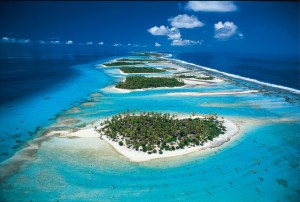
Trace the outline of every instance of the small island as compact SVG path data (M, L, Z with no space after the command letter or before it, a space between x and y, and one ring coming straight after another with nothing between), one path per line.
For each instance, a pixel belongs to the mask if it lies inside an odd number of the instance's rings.
M134 59L120 58L122 59L118 59L117 62L143 62L154 63L167 62L169 62L163 59Z
M226 128L223 124L223 121L219 120L217 116L212 116L201 118L189 118L179 119L174 115L151 112L143 112L138 114L127 112L128 113L118 114L103 122L98 130L101 136L105 135L113 141L118 143L120 145L138 151L142 151L149 154L156 153L163 154L164 151L171 151L202 145L206 142L212 140L220 135L225 133Z
M192 78L202 80L212 80L215 78L211 76L203 77L198 77L194 75L186 75L182 74L176 77L182 79L187 79Z
M124 73L159 73L166 72L166 70L154 68L144 67L122 67L118 69L120 70Z
M116 86L116 88L127 89L139 89L148 88L167 87L178 87L183 86L186 84L184 82L179 80L175 78L155 77L135 76L129 76L131 77L126 77L126 80L118 83Z
M114 62L104 63L103 65L108 67L121 66L137 65L139 65L144 64L141 62L127 62L121 61L118 61Z

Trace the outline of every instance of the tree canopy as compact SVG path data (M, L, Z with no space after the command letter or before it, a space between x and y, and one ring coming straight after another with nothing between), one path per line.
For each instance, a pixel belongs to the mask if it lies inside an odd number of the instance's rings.
M224 133L226 129L221 121L215 116L211 116L204 118L191 118L179 119L174 115L151 112L143 112L138 114L127 112L128 113L119 114L114 116L110 119L108 119L101 124L102 128L97 131L102 135L106 135L114 141L118 142L120 146L125 146L132 149L139 150L150 153L161 153L165 150L171 150L182 149L191 146L202 145L207 141L212 139Z

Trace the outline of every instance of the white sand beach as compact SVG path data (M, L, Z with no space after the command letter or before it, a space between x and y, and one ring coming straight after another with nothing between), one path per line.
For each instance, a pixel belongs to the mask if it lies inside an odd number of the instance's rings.
M163 95L170 96L214 96L231 95L246 94L255 93L259 91L257 90L248 90L246 91L240 91L218 92L183 92L171 93L167 93Z
M174 157L183 155L198 151L201 151L215 148L220 146L227 142L235 135L239 132L239 127L234 122L224 118L224 124L226 128L226 132L218 137L210 141L206 142L203 146L187 147L183 149L172 151L163 151L163 154L149 154L141 151L137 151L133 149L130 149L125 146L120 146L118 143L111 140L106 136L104 134L100 139L100 133L96 132L94 127L87 128L79 130L75 132L65 133L61 133L60 137L75 137L82 138L99 137L99 141L105 141L108 143L117 151L122 155L126 157L133 162L142 162L162 158ZM204 118L199 116L195 116L192 118ZM187 118L187 116L178 116L181 118Z

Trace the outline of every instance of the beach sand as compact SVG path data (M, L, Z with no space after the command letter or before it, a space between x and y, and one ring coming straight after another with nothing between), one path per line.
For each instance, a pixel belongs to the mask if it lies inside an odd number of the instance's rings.
M170 96L213 96L230 95L247 94L253 93L257 93L259 91L257 90L249 90L245 91L237 91L221 92L185 92L171 93L167 93L163 95Z
M163 154L149 154L141 151L137 151L133 149L130 149L124 146L119 146L118 142L114 142L104 135L102 137L102 142L103 140L108 143L117 151L122 155L126 157L133 162L142 162L151 160L155 159L173 157L179 156L198 151L210 149L218 147L229 141L231 138L239 132L239 127L234 122L224 118L224 124L226 128L226 132L218 137L210 141L206 142L203 146L187 147L183 149L172 151L163 151ZM95 128L85 128L75 132L67 133L63 133L62 137L76 137L80 138L93 137L99 137L99 141L101 141L99 133L95 131ZM204 118L199 116L195 116L191 118ZM187 116L178 116L181 118L187 118Z

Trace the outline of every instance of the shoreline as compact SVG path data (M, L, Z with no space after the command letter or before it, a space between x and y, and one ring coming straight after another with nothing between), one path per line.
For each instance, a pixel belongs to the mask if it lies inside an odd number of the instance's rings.
M65 138L69 138L76 137L80 138L99 137L99 140L107 142L110 146L120 154L128 159L132 162L143 162L152 160L157 159L165 158L176 157L184 155L195 152L218 148L228 141L234 136L239 133L240 130L238 125L234 122L228 119L224 119L224 125L226 128L226 132L213 139L214 140L206 142L201 146L187 147L183 149L180 149L172 151L163 151L163 154L154 153L150 154L146 153L142 151L137 151L133 149L130 149L125 146L120 146L118 143L111 140L105 135L100 136L99 132L96 132L94 128L86 128L60 136L60 137ZM177 117L182 119L189 117L181 115ZM203 116L193 116L193 118L203 118Z
M224 92L183 92L167 93L163 95L170 96L215 96L230 95L247 94L255 93L260 92L257 90L249 90L245 91L240 91Z
M293 88L280 85L276 84L269 83L255 79L249 78L242 76L229 73L217 70L218 69L215 69L203 66L192 63L177 59L169 58L165 58L172 61L176 63L176 62L179 63L192 66L195 67L211 72L224 75L230 77L230 78L234 78L261 85L277 89L282 89L295 94L300 94L300 90L295 89Z

